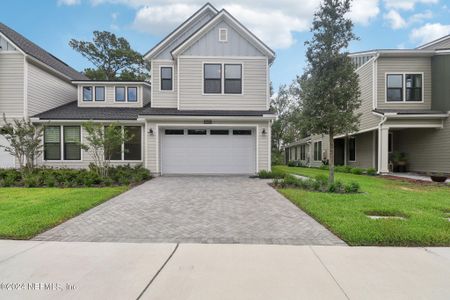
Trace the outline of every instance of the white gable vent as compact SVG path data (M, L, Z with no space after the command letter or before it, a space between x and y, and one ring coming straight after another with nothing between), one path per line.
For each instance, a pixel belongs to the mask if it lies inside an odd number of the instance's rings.
M219 41L222 42L227 42L228 38L228 32L227 28L220 28L219 31Z

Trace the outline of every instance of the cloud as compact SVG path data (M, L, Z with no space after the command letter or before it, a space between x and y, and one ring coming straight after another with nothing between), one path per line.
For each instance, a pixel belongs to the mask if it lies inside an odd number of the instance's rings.
M436 4L440 1L438 0L384 0L384 5L385 3L386 8L391 9L412 10L414 9L416 4Z
M72 6L77 5L81 3L81 0L58 0L57 3L58 6L66 5L67 6Z
M383 18L389 22L391 28L394 29L398 29L403 28L407 26L407 23L403 18L398 12L394 10L390 10L388 13L384 14Z
M271 0L218 0L213 3L218 9L225 8L265 42L274 48L286 48L295 43L295 33L304 32L309 30L314 12L318 7L321 0L282 0L275 1ZM93 5L98 5L109 3L126 5L136 10L133 26L137 30L160 36L168 33L185 20L195 11L204 4L205 0L190 0L182 1L170 0L166 1L162 0L90 0ZM380 12L379 5L380 0L359 0L353 2L352 12L348 16L357 24L368 25Z
M411 40L419 44L425 44L431 41L435 40L444 36L450 34L450 25L445 25L438 23L428 23L420 27L413 29L410 35Z

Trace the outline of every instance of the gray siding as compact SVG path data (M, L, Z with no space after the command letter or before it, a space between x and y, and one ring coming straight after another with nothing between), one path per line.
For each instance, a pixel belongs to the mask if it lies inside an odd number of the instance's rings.
M190 36L207 22L214 17L214 13L208 10L207 10L194 21L184 31L180 33L166 46L162 49L160 51L153 59L158 60L168 60L172 59L171 52L176 47L182 42Z
M244 38L228 24L223 21L216 25L190 47L184 51L182 55L195 56L263 56L263 54ZM228 38L227 42L219 42L219 28L226 28L228 31Z
M179 98L180 109L231 110L264 110L268 108L268 101L267 88L269 83L267 81L268 64L266 59L222 59L218 60L214 59L203 59L183 57L179 59ZM203 95L203 63L242 63L243 67L243 95L221 94L213 94Z
M392 57L379 57L377 65L378 74L377 83L377 108L382 109L431 109L432 93L432 89L431 85L432 81L431 62L431 57L412 57L408 58ZM424 72L424 102L418 103L407 102L395 103L385 103L386 87L386 73L391 73L400 72Z
M374 62L372 61L367 63L361 67L356 71L359 76L359 83L361 95L360 97L361 101L361 106L356 112L361 114L360 121L359 130L365 130L376 127L380 123L380 118L372 113L373 107L373 101L374 95L373 91L374 87L373 86Z
M15 118L24 116L24 56L20 53L4 53L0 52L0 114L5 113L7 117Z
M79 84L77 94L78 92L78 106L83 107L143 107L143 84L106 84L100 83L96 84L94 83L92 84ZM137 87L138 98L138 102L115 102L115 86L124 87ZM105 86L105 101L83 101L82 94L83 86ZM77 96L74 97L77 98Z
M450 36L447 37L447 38L442 41L439 42L424 48L421 49L425 50L432 50L445 49L449 49L450 47Z
M161 61L153 60L152 63L152 107L157 107L176 108L178 103L177 98L177 79L178 81L177 67L173 61ZM161 91L160 72L160 68L163 66L169 66L173 67L173 91L166 91L168 90Z
M5 37L0 34L0 52L3 51L17 51L17 49L10 43L5 39Z
M410 171L425 172L443 172L450 173L450 122L448 118L444 124L444 129L407 129L394 132L395 136L397 136L399 151L407 153L408 161Z
M322 159L329 159L329 140L328 135L314 135L312 136L311 137L311 141L309 149L310 162L310 166L315 167L319 167L322 165L322 161L315 161L314 158L314 143L320 141L322 141Z
M39 67L31 63L28 63L28 77L27 81L28 85L27 91L28 105L28 112L30 116L40 113L76 100L77 96L76 92L77 90L75 86L55 75L52 75L49 71L45 71Z
M450 111L450 55L439 55L432 58L432 81L433 85L432 90L432 109L435 110Z
M354 167L366 168L370 168L374 167L374 138L373 140L374 131L370 131L362 134L355 135L356 155L356 161L348 161L348 165Z

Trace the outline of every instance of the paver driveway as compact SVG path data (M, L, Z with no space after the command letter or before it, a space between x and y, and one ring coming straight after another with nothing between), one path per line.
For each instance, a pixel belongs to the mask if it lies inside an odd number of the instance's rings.
M35 240L80 241L152 242L248 243L277 244L340 245L345 244L325 228L282 196L268 185L266 181L244 177L160 177L143 184L115 198L36 237Z

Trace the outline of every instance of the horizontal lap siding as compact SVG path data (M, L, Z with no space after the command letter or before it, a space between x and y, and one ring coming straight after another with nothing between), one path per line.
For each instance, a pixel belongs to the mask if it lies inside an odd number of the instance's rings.
M374 147L373 142L374 142L373 137L374 132L371 131L366 133L355 135L356 149L356 161L353 162L349 161L347 165L354 167L366 168L370 168L374 167L373 156Z
M157 107L176 108L178 104L177 103L177 70L176 66L174 62L166 61L152 61L152 107ZM173 91L161 91L160 88L161 84L160 77L160 66L173 66Z
M266 59L221 59L205 58L201 59L197 58L188 58L184 57L179 60L179 67L180 77L179 81L180 93L180 109L228 110L267 110L267 74L268 68ZM243 95L234 95L230 94L220 95L203 95L203 62L208 63L243 63Z
M398 141L399 151L407 153L409 168L411 171L432 172L443 172L450 173L450 121L447 119L444 124L444 129L407 129L393 132Z
M24 56L19 53L4 53L0 55L0 114L5 113L7 117L23 117L24 109Z
M361 94L360 98L361 100L361 104L360 108L355 112L361 114L360 121L359 130L364 130L376 127L380 121L380 118L376 116L372 113L373 109L373 71L374 65L373 61L367 63L356 71L359 76L359 85Z
M431 109L432 93L432 83L431 60L429 57L393 58L380 57L378 60L377 70L378 68L377 87L378 103L376 108L383 109ZM391 72L394 73L412 72L410 73L419 72L423 72L424 74L423 82L424 86L424 102L418 103L403 102L401 103L385 103L386 87L386 74Z
M74 101L77 99L77 88L70 83L56 76L49 73L49 71L45 71L29 62L28 65L28 101L29 115L31 116Z
M121 84L114 85L108 84L110 85L103 85L100 83L98 84L82 84L78 86L78 106L81 107L134 107L134 108L143 106L143 86L141 85L126 84L121 85ZM137 102L115 102L115 90L116 86L119 87L137 87ZM83 101L83 86L101 86L105 87L105 101ZM93 93L93 97L95 97L95 87ZM124 91L127 93L127 90Z

